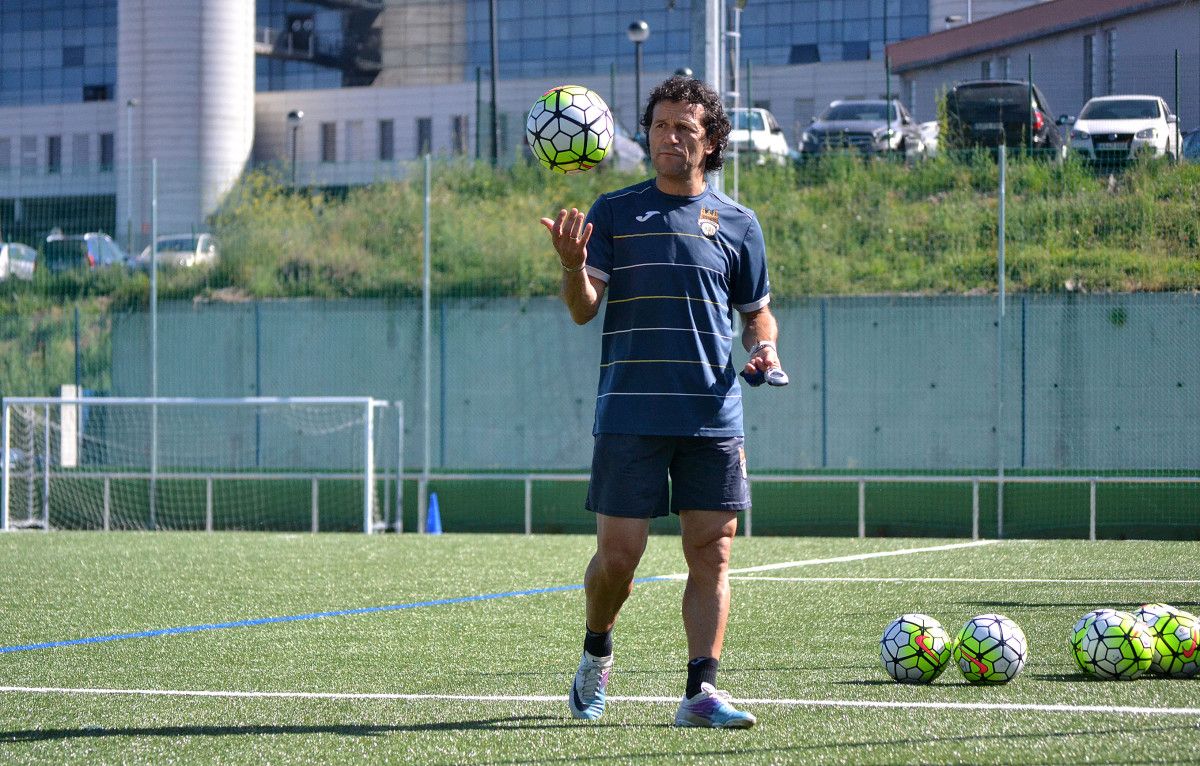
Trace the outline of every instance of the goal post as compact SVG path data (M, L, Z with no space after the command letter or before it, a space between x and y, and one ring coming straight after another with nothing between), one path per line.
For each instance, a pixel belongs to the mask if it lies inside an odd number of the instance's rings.
M400 440L403 428L402 405L365 397L144 398L140 397L10 397L3 399L0 493L0 529L183 529L360 530L367 533L387 528L392 502L387 487L393 476L380 476L378 468L396 466L395 482L401 480ZM382 415L394 407L400 414L397 419Z

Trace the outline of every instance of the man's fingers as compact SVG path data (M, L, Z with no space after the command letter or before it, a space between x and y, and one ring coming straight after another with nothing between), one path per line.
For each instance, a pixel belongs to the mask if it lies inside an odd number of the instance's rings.
M593 229L593 224L589 222L586 224L580 237L580 245L585 246L589 240Z
M545 226L553 235L554 229L555 223L552 219L548 218L541 218L540 220L541 224Z

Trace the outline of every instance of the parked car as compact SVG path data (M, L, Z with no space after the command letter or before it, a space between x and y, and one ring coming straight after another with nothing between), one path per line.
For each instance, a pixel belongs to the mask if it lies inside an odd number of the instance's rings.
M1154 156L1178 159L1180 155L1177 133L1177 119L1161 97L1149 95L1113 95L1093 98L1085 104L1077 119L1066 118L1071 125L1070 144L1072 151L1089 160L1108 162L1127 161L1144 152L1152 152Z
M215 263L219 257L219 248L216 239L209 233L163 235L157 238L156 262L161 267L190 267ZM138 269L149 270L151 261L151 247L147 246L134 260L132 265Z
M898 152L912 158L924 154L925 148L920 126L899 101L874 100L838 100L831 103L821 114L816 117L801 137L801 150L803 154L815 155L832 149L852 148L868 153Z
M1048 116L1054 114L1040 90L1028 82L1016 80L974 80L957 83L946 95L947 134L941 137L942 148L949 150L976 148L994 148L1004 145L1011 148L1029 148L1039 153L1059 158L1066 157L1066 142L1056 123Z
M789 157L791 151L783 129L770 111L762 108L739 108L730 110L729 115L732 127L728 140L727 155L735 151L744 154L753 154L760 164L769 160L782 163Z
M609 161L616 167L623 170L635 170L641 168L646 158L646 151L636 137L631 136L619 122L614 122L614 140L612 148L613 158Z
M0 280L11 278L25 280L32 280L37 258L37 250L27 245L13 242L2 242L0 246Z
M126 266L129 261L127 254L106 234L99 231L77 235L68 235L54 234L47 238L44 248L42 261L48 272L57 273L77 269L93 269L114 266Z
M1200 129L1195 129L1184 134L1182 144L1182 157L1186 161L1200 162Z

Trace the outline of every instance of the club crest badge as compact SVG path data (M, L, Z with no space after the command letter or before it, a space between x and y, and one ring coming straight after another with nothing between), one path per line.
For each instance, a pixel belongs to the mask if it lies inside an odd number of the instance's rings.
M699 226L705 237L714 237L719 229L718 211L714 210L709 210L702 207L698 221Z

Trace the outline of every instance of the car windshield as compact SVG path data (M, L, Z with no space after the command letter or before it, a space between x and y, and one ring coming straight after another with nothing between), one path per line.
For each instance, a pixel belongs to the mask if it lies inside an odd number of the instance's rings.
M1155 119L1161 116L1158 101L1151 99L1127 100L1114 100L1094 101L1085 106L1078 119L1099 120L1118 120Z
M738 130L747 130L759 131L765 129L763 118L761 114L757 112L749 112L741 110L734 112L733 129Z
M953 105L959 118L966 121L975 121L983 119L1004 120L1011 115L1013 119L1023 120L1028 119L1028 106L1030 98L1028 85L992 85L972 87L960 87L954 92Z
M819 119L823 121L877 121L881 122L885 120L885 104L881 102L852 102L832 105L823 112ZM895 109L893 105L892 110L892 118L895 119Z
M159 239L157 248L159 252L194 251L197 247L197 239L190 237L185 237L181 238Z
M86 242L80 238L61 239L48 241L45 246L45 261L50 268L73 268L88 264L88 250Z

